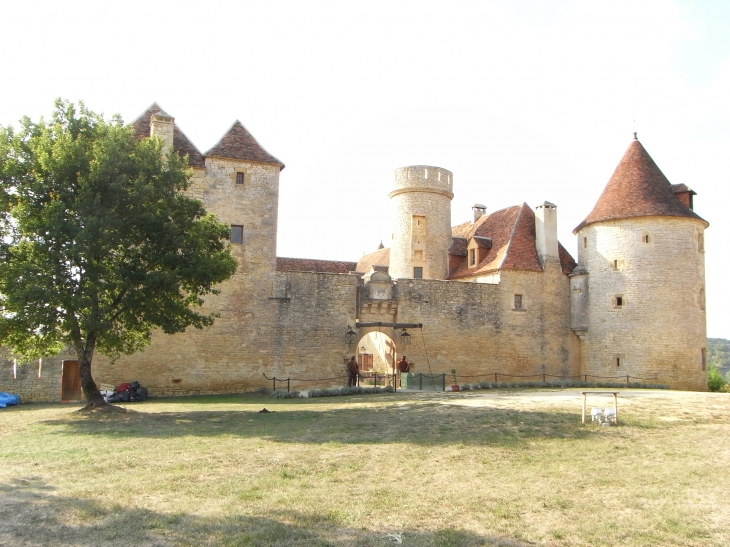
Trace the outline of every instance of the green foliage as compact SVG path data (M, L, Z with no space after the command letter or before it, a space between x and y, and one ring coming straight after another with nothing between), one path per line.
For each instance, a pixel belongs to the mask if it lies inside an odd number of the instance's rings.
M726 379L730 373L730 340L719 338L708 338L707 357L707 361L708 365L714 365L722 375L726 375Z
M202 304L204 295L216 292L214 286L232 275L237 265L228 248L229 227L207 214L200 202L184 195L191 173L186 160L172 152L163 157L159 138L138 139L118 116L109 121L83 107L58 100L51 121L23 119L17 133L10 127L0 129L0 343L11 346L15 353L30 358L55 354L63 345L74 347L81 360L90 362L95 349L112 358L137 351L149 343L154 327L168 333L179 333L191 326L198 328L212 324L215 315L198 313L194 309Z
M352 395L391 393L396 390L391 386L367 388L359 386L348 386L325 389L314 389L309 391L308 395L310 398L339 396Z
M708 387L709 391L717 392L722 390L728 383L714 364L709 364L707 371L708 383Z
M276 390L268 390L268 396L272 398L280 399L299 398L300 396L300 392L295 390L296 391Z

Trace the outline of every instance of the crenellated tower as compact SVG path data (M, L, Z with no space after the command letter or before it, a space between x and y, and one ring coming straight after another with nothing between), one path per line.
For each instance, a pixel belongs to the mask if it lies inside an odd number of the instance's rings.
M395 173L395 189L389 193L393 209L393 230L389 272L392 278L446 279L448 275L448 260L447 251L451 243L451 201L453 197L453 175L450 171L437 167L420 165L398 168Z

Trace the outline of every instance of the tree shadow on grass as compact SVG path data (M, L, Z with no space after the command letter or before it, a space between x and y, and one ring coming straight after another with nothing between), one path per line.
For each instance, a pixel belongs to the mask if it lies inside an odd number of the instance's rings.
M127 507L121 504L106 505L94 500L67 497L37 477L25 477L0 486L0 545L75 547L127 547L131 545L155 547L186 546L236 547L241 546L278 547L330 546L377 547L395 544L389 534L399 534L404 544L413 547L464 547L489 546L522 547L527 544L508 538L482 536L456 528L433 530L371 530L366 522L349 523L344 513L337 511L328 513L276 511L263 516L254 516L240 512L223 516L203 516L185 513L166 514L144 507Z
M122 439L165 438L187 436L204 437L227 436L264 439L282 443L322 443L337 442L345 444L404 443L419 445L482 445L519 446L537 439L565 438L578 439L589 438L597 433L596 428L582 426L578 413L562 411L537 411L446 405L421 401L411 405L381 405L373 407L313 407L306 405L266 405L270 412L243 410L201 410L174 412L135 413L97 417L74 416L42 422L54 426L54 434L92 435L114 441Z

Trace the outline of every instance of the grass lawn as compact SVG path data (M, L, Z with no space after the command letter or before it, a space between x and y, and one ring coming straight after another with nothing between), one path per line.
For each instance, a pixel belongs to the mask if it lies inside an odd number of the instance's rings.
M730 544L730 394L621 390L618 427L580 425L581 398L576 390L541 390L367 395L316 399L276 400L259 395L159 399L128 406L133 413L94 417L73 412L79 406L29 404L0 410L0 545L17 546L388 546L468 546L487 545L726 546ZM608 406L610 400L593 397L588 406Z

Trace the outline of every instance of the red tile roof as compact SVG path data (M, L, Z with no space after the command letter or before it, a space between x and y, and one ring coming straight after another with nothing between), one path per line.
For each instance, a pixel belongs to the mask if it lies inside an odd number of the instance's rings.
M207 156L213 156L226 158L252 161L260 163L277 165L282 169L285 167L283 163L265 150L237 119L220 141L204 154Z
M347 273L354 271L357 263L353 262L293 258L277 257L276 271L293 271L323 273Z
M173 148L181 156L189 156L189 165L193 167L205 167L203 155L175 123L173 135ZM152 115L158 113L164 113L163 109L155 102L149 108L134 121L131 124L138 138L150 137L150 124Z
M478 242L480 238L491 238L492 244L491 248L483 250L480 255L481 261L475 267L469 268L466 258L451 273L448 279L461 279L496 271L512 270L531 271L542 271L536 248L535 214L531 207L524 203L522 205L509 207L481 217L474 223L468 222L453 228L454 241L459 237L474 238ZM571 255L559 243L559 257L563 273L569 274L576 264Z
M639 141L636 139L632 141L590 214L572 232L576 233L584 227L597 222L649 216L661 216L695 218L705 221L680 201L675 194L672 186Z

